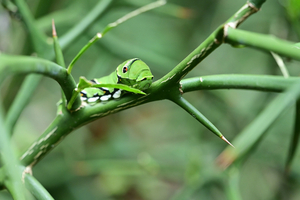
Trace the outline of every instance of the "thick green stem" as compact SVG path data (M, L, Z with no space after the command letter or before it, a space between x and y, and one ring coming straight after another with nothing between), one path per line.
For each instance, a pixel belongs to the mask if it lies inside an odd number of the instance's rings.
M38 162L41 158L53 148L60 140L73 130L87 123L102 117L145 103L153 101L167 98L167 96L174 93L174 90L169 90L162 93L156 93L148 94L144 96L131 94L118 100L109 101L104 104L99 103L93 106L87 106L73 113L61 116L51 124L48 130L40 136L40 137L27 152L32 152L31 154L25 153L22 158L23 164L28 165ZM289 78L265 76L235 75L218 75L216 76L203 76L201 83L200 77L182 80L181 83L183 92L188 92L203 89L249 89L267 91L281 92L299 80L299 78ZM180 104L186 107L185 109L190 113L194 110L200 116L208 121L208 125L211 124L202 114L185 100L181 99L178 104ZM164 85L155 85L151 90L156 91L160 91L160 88ZM214 130L216 129L218 134L221 132L216 128L211 128ZM46 144L47 149L43 149ZM43 153L40 153L40 149L42 149ZM52 134L51 131L56 130ZM38 142L43 140L43 143ZM179 96L179 89L177 93Z
M263 50L269 52L271 51L276 53L282 55L295 59L300 60L300 49L294 46L295 45L291 42L280 39L270 35L267 35L241 30L236 29L228 27L225 37L225 42L234 45L239 44L244 45Z
M56 64L46 60L37 58L21 56L11 56L2 54L0 57L1 62L0 63L0 83L8 76L12 74L19 73L33 73L42 74L51 78L57 81L60 85L65 94L68 101L71 99L74 88L76 88L76 84L72 77L67 73L66 69ZM81 104L80 98L78 98L73 105L73 109L77 109Z
M244 89L264 91L277 92L282 92L293 84L300 79L297 77L285 78L280 76L260 75L227 75L214 75L198 77L193 78L185 79L180 82L183 93L199 90L225 89Z

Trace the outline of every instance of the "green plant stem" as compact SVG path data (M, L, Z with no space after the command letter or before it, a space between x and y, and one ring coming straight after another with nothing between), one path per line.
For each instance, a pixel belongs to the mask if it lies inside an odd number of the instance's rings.
M250 16L254 13L257 12L259 7L255 7L251 4L247 3L241 8L231 17L222 25L220 26L204 41L193 51L185 58L172 70L158 81L157 84L162 84L166 82L165 86L170 84L177 83L188 73L195 67L205 58L218 47L222 44L224 35L224 27L228 24L235 27L239 25ZM259 6L265 1L259 1L262 2Z
M238 135L233 142L236 148L234 150L231 148L227 148L223 151L218 160L219 165L224 168L228 167L230 165L237 160L241 158L257 145L258 141L263 137L266 131L282 112L288 107L294 103L294 101L300 97L300 81L297 81L289 87L285 92L274 99L245 129Z
M70 74L72 70L75 63L87 49L95 43L101 38L108 32L119 25L132 18L142 13L158 7L163 5L167 2L164 0L158 0L158 1L151 3L135 10L131 12L120 18L114 22L107 25L101 33L97 33L79 52L74 58L71 62L68 67L68 73Z
M293 84L300 79L297 77L285 78L281 76L259 75L227 75L214 75L198 77L191 78L182 80L180 83L181 84L181 88L184 93L199 90L225 89L244 89L264 91L277 92L282 92Z
M169 93L179 93L179 84L177 89L175 85L170 85L171 82L175 82L179 83L179 80L183 77L205 57L223 41L223 26L221 26L203 43L169 73L161 79L153 83L151 87L146 91L147 95L143 96L131 94L123 97L116 101L112 100L104 104L99 103L93 106L88 105L75 112L64 114L54 121L49 127L31 146L23 155L21 158L22 162L25 166L31 165L32 166L38 162L42 157L55 147L57 143L69 133L75 129L94 120L120 111L126 109L152 101L164 99L174 95ZM232 21L240 21L236 24L239 24L252 14L254 8L246 4L229 20Z
M47 39L46 35L37 28L34 22L34 19L31 13L30 12L29 8L26 4L24 0L15 0L15 3L18 8L18 12L19 11L26 26L30 34L31 39L34 46L34 48L39 57L45 58L53 51L50 44L46 43Z
M71 62L67 68L67 71L70 75L71 73L71 72L73 68L74 65L84 52L91 46L98 41L98 39L102 38L102 34L101 33L97 33L88 43L84 46L74 58Z
M239 44L244 45L263 50L269 52L271 51L284 56L295 59L300 60L300 50L294 46L294 43L280 39L270 35L267 35L241 30L236 29L228 27L228 28L225 34L225 42L234 45Z
M21 176L21 172L19 167L19 163L15 154L15 152L11 144L9 134L4 125L2 109L2 106L0 106L0 145L1 159L4 165L5 165L4 169L6 177L0 177L6 179L4 180L0 180L0 182L4 183L5 185L11 193L14 198L20 200L25 200L25 189L23 183L22 185Z
M232 167L228 172L228 181L225 186L225 190L227 195L226 194L227 198L225 199L236 200L242 200L241 194L239 186L240 176L240 172L239 168L235 167Z
M104 13L114 0L103 0L96 4L95 6L80 22L64 35L61 38L60 36L59 42L62 47L65 47L72 43L77 37L97 19L100 15Z
M22 111L28 103L30 98L41 80L42 76L36 75L28 75L25 79L20 89L7 114L5 121L5 125L9 133L12 134L12 131L15 124ZM29 9L24 0L16 0L15 3L18 9L18 11L21 15L25 25L27 28L37 55L43 58L53 58L54 56L53 51L50 45L46 43L47 39L45 35L35 26L34 19Z
M38 75L30 75L25 78L25 80L9 110L6 117L5 124L10 134L12 134L13 128L22 111L28 103L33 93L41 80L42 76ZM106 5L108 1L100 1L92 12L82 19L83 20L79 23L64 36L60 40L61 48L64 49L71 43L100 15L104 12L108 5ZM31 35L36 33L40 31L35 27L32 15L30 13L28 7L22 0L17 0L19 1L18 6L19 11L24 19L25 24L28 28ZM54 60L54 53L51 46L48 47L52 50L47 54L42 53L41 56L42 57L49 60ZM46 41L39 41L44 37L42 36L36 38L32 36L32 38L36 44L44 43ZM35 47L37 52L41 49L43 50L43 45L40 47ZM77 102L80 100L78 96ZM98 5L102 3L102 6ZM41 33L38 35L42 35Z
M291 138L289 149L285 166L285 172L287 175L290 171L291 166L292 162L295 157L297 149L299 143L300 129L300 123L299 125L300 117L300 100L298 99L296 103L294 126L293 136Z
M65 63L63 53L58 40L55 26L54 20L52 20L52 30L53 42L55 55L57 64L58 64L63 67L65 68Z
M51 150L57 146L59 142L71 132L76 129L89 122L93 121L97 119L120 111L138 105L148 102L145 96L137 95L129 95L125 97L114 101L109 101L104 104L99 103L93 106L86 106L75 112L60 113L56 118L50 125L46 130L21 157L21 163L26 166L33 166L39 161Z
M25 174L25 182L26 188L37 198L35 199L48 200L54 200L54 199L49 193L43 186L40 182L36 180L33 176L29 174Z
M18 9L16 5L12 2L10 1L12 0L2 0L1 2L2 6L10 12L14 14L15 16Z
M53 43L56 60L56 63L65 68L65 63L63 53L58 40L56 31L54 19L52 19L52 29ZM66 105L66 98L64 94L63 90L61 90L62 102L63 105ZM76 95L72 95L72 96L69 102L72 101L73 101L72 106L74 102L80 96ZM71 106L68 108L70 109L73 107Z
M263 3L265 3L266 0L248 0L248 3L251 4L258 9L260 9L260 7L261 7Z
M60 85L65 94L68 101L71 99L74 88L76 88L76 84L72 77L67 73L66 69L56 64L49 61L43 59L23 56L12 56L1 54L0 57L1 62L0 63L0 83L8 76L12 74L18 73L22 73L26 74L29 73L33 73L42 74L51 78L57 81ZM78 98L73 105L74 109L78 108L81 104L80 98Z
M30 154L25 152L22 157L22 163L27 166L33 163L35 164L47 153L56 146L56 144L70 132L87 123L102 117L145 103L153 101L167 98L168 94L173 94L176 89L179 96L179 90L175 86L174 89L165 90L164 94L155 92L144 96L136 95L132 94L115 101L109 101L104 104L99 103L93 106L87 106L74 113L65 114L56 119L49 127L49 129L38 138L27 152L33 152ZM183 92L187 92L202 89L248 89L279 92L284 90L299 80L299 78L289 78L265 76L235 75L217 75L215 76L203 76L203 82L200 81L200 77L196 78L186 79L181 81ZM155 84L150 91L160 91L165 86ZM193 107L188 108L193 110ZM39 150L42 149L42 154ZM43 141L42 143L38 141Z
M112 23L111 23L107 26L105 28L102 33L102 35L104 35L113 28L114 28L124 22L140 14L156 8L166 4L166 0L160 0L153 2L137 9L131 12L120 18L116 21Z

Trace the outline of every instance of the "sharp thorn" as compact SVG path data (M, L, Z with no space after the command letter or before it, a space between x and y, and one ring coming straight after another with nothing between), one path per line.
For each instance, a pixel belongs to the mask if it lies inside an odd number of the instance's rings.
M236 148L223 136L221 136L221 139L234 148Z
M53 37L57 37L57 35L55 27L54 19L52 19L52 33Z

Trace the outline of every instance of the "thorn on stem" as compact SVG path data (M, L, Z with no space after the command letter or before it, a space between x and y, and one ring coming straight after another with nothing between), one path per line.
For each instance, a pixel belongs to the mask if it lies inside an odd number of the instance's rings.
M221 136L221 139L234 148L236 148L223 136Z
M54 19L52 19L52 33L53 37L57 37L57 35L55 27Z

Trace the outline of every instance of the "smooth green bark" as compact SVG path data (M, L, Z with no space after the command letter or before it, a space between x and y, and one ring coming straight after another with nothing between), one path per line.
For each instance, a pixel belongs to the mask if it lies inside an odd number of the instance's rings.
M226 34L225 42L234 45L244 45L263 50L269 52L271 51L284 56L298 60L300 60L300 49L295 46L294 47L294 43L277 38L274 36L261 34L232 28L228 28Z
M222 74L224 75L214 75L198 77L191 78L182 80L180 83L182 87L181 88L184 93L199 90L225 89L243 89L254 90L274 92L282 92L293 84L300 79L300 78L296 77L285 78L281 76L261 75L243 75L239 74L233 75L228 75Z

